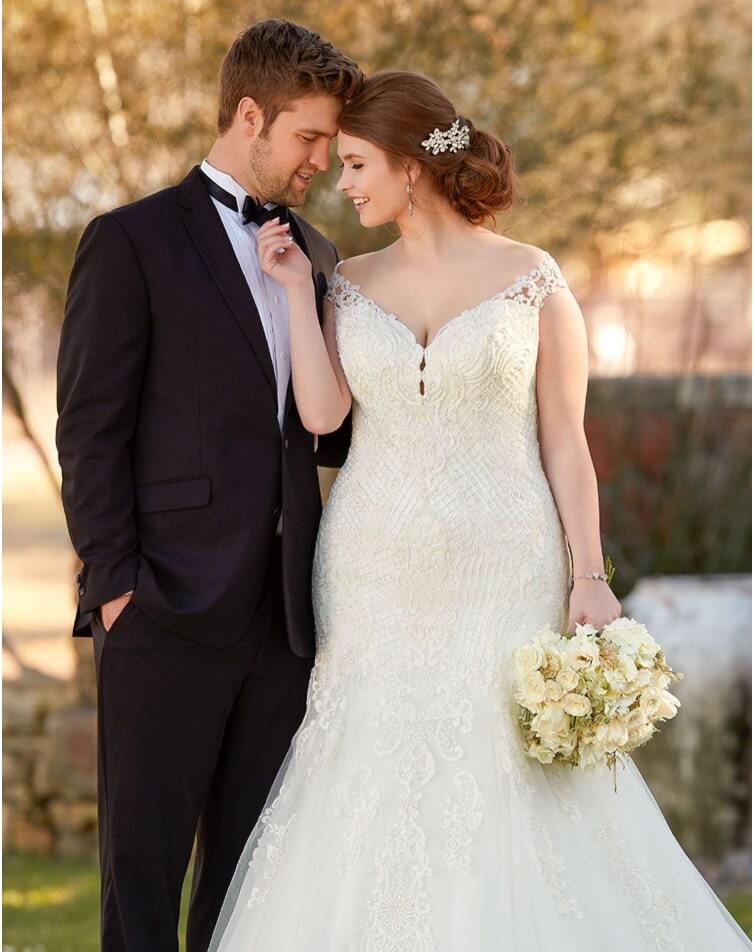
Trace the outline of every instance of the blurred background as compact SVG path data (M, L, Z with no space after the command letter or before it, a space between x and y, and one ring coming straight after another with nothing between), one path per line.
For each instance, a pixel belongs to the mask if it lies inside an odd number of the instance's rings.
M613 585L627 613L645 622L686 677L677 690L684 704L677 718L636 759L681 843L739 919L750 930L751 783L750 750L751 672L751 419L750 6L742 0L556 0L373 0L302 0L292 3L182 0L9 0L3 6L4 48L4 592L4 952L87 952L98 948L94 681L91 641L71 639L76 561L65 531L54 445L56 351L68 273L82 228L94 215L176 182L205 156L214 138L216 78L221 57L237 33L255 19L282 15L321 33L356 59L366 72L389 67L420 71L440 82L460 112L512 143L524 192L515 207L499 220L498 230L554 254L582 306L589 334L590 372L586 428L600 483L603 547L618 569ZM361 230L354 209L334 191L336 162L312 189L303 214L335 241L342 258L385 245L397 236L395 229ZM322 470L324 494L334 473Z

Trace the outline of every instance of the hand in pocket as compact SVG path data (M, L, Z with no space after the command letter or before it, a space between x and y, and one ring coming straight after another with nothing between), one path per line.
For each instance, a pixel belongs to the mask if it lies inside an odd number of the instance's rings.
M105 631L108 632L128 603L134 591L132 590L103 604L100 609L100 618Z

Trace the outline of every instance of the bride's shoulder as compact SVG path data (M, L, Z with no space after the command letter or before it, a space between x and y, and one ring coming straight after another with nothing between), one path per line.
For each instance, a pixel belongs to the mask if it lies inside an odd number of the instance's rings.
M373 276L379 274L385 265L385 249L366 253L339 261L336 266L337 273L351 282L358 285L370 285Z
M495 236L500 252L503 261L508 265L511 272L521 274L526 274L536 269L540 266L552 263L554 259L550 253L534 245L516 241L503 236Z

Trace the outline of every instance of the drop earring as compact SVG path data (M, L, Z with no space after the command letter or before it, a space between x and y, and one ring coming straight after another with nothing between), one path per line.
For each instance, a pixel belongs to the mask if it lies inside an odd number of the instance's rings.
M413 193L412 185L409 179L407 186L407 191L409 198L408 208L408 212L409 216L413 216L414 212Z

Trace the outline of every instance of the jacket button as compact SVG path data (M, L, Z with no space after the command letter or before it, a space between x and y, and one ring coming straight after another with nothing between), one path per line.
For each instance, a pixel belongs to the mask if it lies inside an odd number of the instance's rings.
M284 451L285 450L287 450L289 446L289 439L287 438L285 438L283 444Z
M281 507L275 507L273 510L273 515L276 519L280 516L281 512Z

